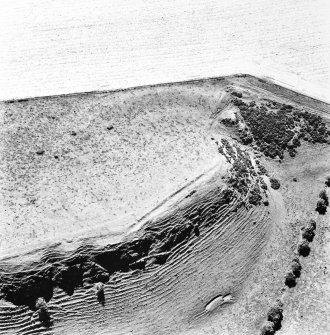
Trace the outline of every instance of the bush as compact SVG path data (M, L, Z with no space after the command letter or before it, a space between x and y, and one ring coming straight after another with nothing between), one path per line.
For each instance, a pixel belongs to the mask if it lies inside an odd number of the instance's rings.
M267 175L267 173L268 173L266 168L262 165L261 164L259 165L258 166L260 173L261 174Z
M275 331L280 329L281 327L281 323L283 319L283 310L281 306L274 306L273 308L272 306L268 312L267 317L268 321L270 321L273 323L273 327Z
M323 199L319 199L317 203L316 210L319 214L325 214L327 210L327 206L325 200Z
M268 188L266 183L262 180L261 179L260 186L263 190L267 190Z
M314 231L316 228L316 221L314 219L310 219L306 226L306 229L310 229Z
M273 102L273 107L278 111L271 111L267 108L272 107L269 103L257 105L253 100L248 105L239 99L235 99L234 104L240 109L240 113L249 129L254 139L255 143L266 156L273 158L277 156L281 158L284 157L284 151L288 149L290 156L294 157L297 154L295 148L299 147L301 137L313 143L326 143L329 135L326 124L323 122L321 117L308 112L295 110L292 106L288 107L284 104ZM300 130L296 129L298 125Z
M275 334L274 325L274 323L270 321L268 321L262 326L261 331L261 333L259 334L264 335L271 335Z
M319 195L320 199L323 199L325 203L326 206L329 206L329 199L326 191L324 190L322 190Z
M299 278L301 273L301 269L302 269L300 262L298 258L297 258L292 261L291 268L292 272L296 278Z
M237 98L242 98L242 93L240 92L233 91L231 94L234 96L239 97Z
M255 205L259 205L262 199L261 193L259 188L256 186L251 189L249 197L249 203Z
M329 175L326 179L325 183L327 187L330 187L330 177Z
M276 190L280 188L280 184L278 180L274 178L270 178L271 187Z
M302 235L303 238L309 242L312 242L314 238L315 234L313 229L311 228L304 228Z
M97 299L100 303L104 304L105 300L104 289L104 284L101 282L99 282L95 284L95 288Z
M289 274L288 272L285 278L285 285L289 287L290 288L295 287L296 285L296 277L293 272L289 272Z
M309 255L310 251L309 242L305 240L301 242L298 246L298 252L301 256L305 257Z
M49 323L50 319L50 315L46 302L44 298L41 297L37 299L36 303L36 307L39 319L40 322L45 323Z

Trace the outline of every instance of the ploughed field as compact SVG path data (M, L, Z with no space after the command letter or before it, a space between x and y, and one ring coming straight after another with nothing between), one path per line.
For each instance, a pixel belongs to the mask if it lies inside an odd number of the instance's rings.
M328 207L330 152L329 105L252 76L239 75L214 79L137 88L128 90L1 102L1 175L0 306L0 332L4 334L240 334L328 334L327 316L330 312L329 269L330 244Z

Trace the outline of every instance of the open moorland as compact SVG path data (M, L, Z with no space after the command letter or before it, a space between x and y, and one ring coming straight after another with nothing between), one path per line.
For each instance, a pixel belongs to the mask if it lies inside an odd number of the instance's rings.
M0 212L0 334L183 334L328 334L330 330L328 316L330 312L330 222L329 218L330 160L330 105L250 75L238 75L219 78L143 87L125 90L7 101L0 103Z

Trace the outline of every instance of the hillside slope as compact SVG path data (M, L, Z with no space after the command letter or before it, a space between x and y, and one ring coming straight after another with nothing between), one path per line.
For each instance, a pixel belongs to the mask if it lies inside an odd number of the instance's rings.
M146 87L122 91L8 101L1 104L1 178L0 331L5 334L90 334L151 334L257 334L265 327L268 312L276 305L281 320L268 322L268 334L326 334L329 330L327 315L329 311L329 213L315 210L321 189L329 193L325 182L329 174L330 153L329 138L330 106L251 76L240 75L215 79ZM309 243L310 253L302 256L298 249L310 220L317 224ZM291 282L286 279L292 265L298 261L302 268Z

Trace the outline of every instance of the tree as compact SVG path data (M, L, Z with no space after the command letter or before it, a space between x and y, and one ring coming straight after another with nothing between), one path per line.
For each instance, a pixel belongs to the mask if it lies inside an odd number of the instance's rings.
M48 324L50 321L50 315L46 302L44 298L41 297L37 299L36 303L36 307L39 319L40 322Z
M291 267L292 272L296 278L299 278L300 277L301 271L302 268L300 263L299 258L295 258L292 262Z
M303 229L302 237L309 242L312 242L314 238L315 234L313 229L310 227L308 227Z
M280 188L280 184L278 180L274 178L270 178L271 187L276 190Z
M234 96L239 97L237 98L242 98L242 93L241 92L233 91L231 94Z
M319 199L321 200L318 200L316 208L316 211L320 212L318 213L321 214L325 214L327 209L327 207L326 203L324 199Z
M95 284L95 288L97 299L101 304L104 304L105 300L104 289L104 284L102 282L98 282Z
M274 327L274 323L270 321L266 321L264 325L263 325L261 329L261 333L259 334L264 335L274 335L275 333Z
M298 246L298 252L301 256L306 257L309 255L310 251L309 242L305 240L301 242Z
M267 319L273 323L274 330L279 330L281 327L281 323L283 319L283 310L281 306L275 306L271 307L267 314Z
M319 195L320 199L323 199L325 203L326 206L329 206L329 200L326 190L322 190Z
M316 221L314 219L310 219L306 226L306 229L310 229L314 231L316 228Z
M325 183L327 187L330 187L330 177L329 175L326 179Z
M295 287L296 285L296 277L293 272L289 272L289 274L288 272L285 278L285 285L289 287L290 288Z

